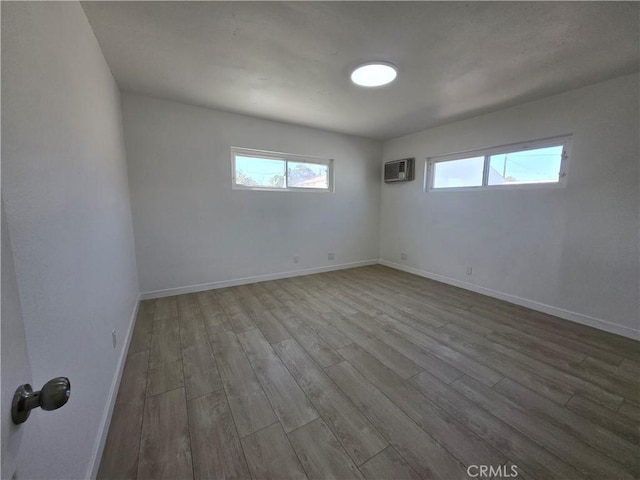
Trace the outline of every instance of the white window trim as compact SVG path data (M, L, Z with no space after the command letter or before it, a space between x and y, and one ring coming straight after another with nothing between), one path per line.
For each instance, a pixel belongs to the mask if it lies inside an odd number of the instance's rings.
M232 185L232 190L288 192L329 193L334 193L334 160L330 158L271 151L231 146L231 163ZM280 160L285 162L284 174L286 183L288 172L288 162L303 163L308 163L328 166L328 188L315 188L293 187L278 188L247 186L237 184L235 174L236 170L235 159L237 155L242 156L255 157L269 159Z
M427 158L425 162L424 190L429 193L436 192L495 190L556 188L564 188L566 183L570 153L572 134L568 134L536 140L503 145L481 149L463 151L450 154L432 156ZM550 182L529 182L510 184L488 185L489 159L491 155L556 146L563 145L563 151L558 181ZM482 185L474 186L433 188L434 177L434 165L437 163L465 159L474 157L484 157Z

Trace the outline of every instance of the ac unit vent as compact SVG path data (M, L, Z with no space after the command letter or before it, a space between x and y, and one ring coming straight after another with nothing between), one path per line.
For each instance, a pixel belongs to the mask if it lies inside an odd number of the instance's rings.
M414 158L409 158L387 162L384 165L384 180L386 183L390 183L410 181L414 179Z

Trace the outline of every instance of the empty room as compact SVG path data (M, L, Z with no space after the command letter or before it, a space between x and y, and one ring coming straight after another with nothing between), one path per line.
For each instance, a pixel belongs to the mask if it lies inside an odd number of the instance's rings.
M235 479L442 479L607 480L640 478L640 2L487 2L1 1L2 312L1 337L2 480Z

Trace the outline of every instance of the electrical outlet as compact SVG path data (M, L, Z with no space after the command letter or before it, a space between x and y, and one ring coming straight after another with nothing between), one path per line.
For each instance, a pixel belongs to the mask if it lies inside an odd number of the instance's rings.
M401 260L407 260L408 258L408 256L406 252L401 252L400 256Z
M467 267L466 270L466 274L468 275L472 275L472 267Z
M298 255L294 255L293 258L293 263L298 263L299 261L299 257Z
M117 342L117 337L116 330L112 330L112 344L114 349L116 348Z
M335 256L335 254L331 252L329 253L328 254L328 260L334 260Z

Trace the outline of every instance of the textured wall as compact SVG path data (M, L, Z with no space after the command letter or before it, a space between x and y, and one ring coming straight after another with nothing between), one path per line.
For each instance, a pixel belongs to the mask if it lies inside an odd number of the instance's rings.
M404 185L383 185L381 205L381 258L456 282L466 282L468 286L526 301L537 307L551 306L553 313L627 335L638 337L639 217L639 118L638 75L630 75L483 116L391 140L384 144L384 161L415 156L417 161L416 182ZM423 182L426 157L560 135L573 133L566 188L529 188L504 190L423 192ZM400 261L400 250L408 252L408 261ZM465 275L466 266L473 266L473 275Z
M381 146L379 142L140 96L124 94L123 99L123 114L136 247L141 291L154 292L192 286L377 259L378 251ZM335 192L232 191L230 146L334 158ZM327 261L328 252L335 252L335 260ZM293 264L294 254L299 255L299 263Z
M19 468L19 478L84 478L89 475L102 433L111 388L138 295L132 226L121 121L119 92L79 2L2 2L2 190L14 256L16 276L35 388L53 377L63 375L71 379L72 395L67 406L55 412L34 411L41 428L40 437L45 448ZM115 329L121 341L116 350L111 346L111 331Z

